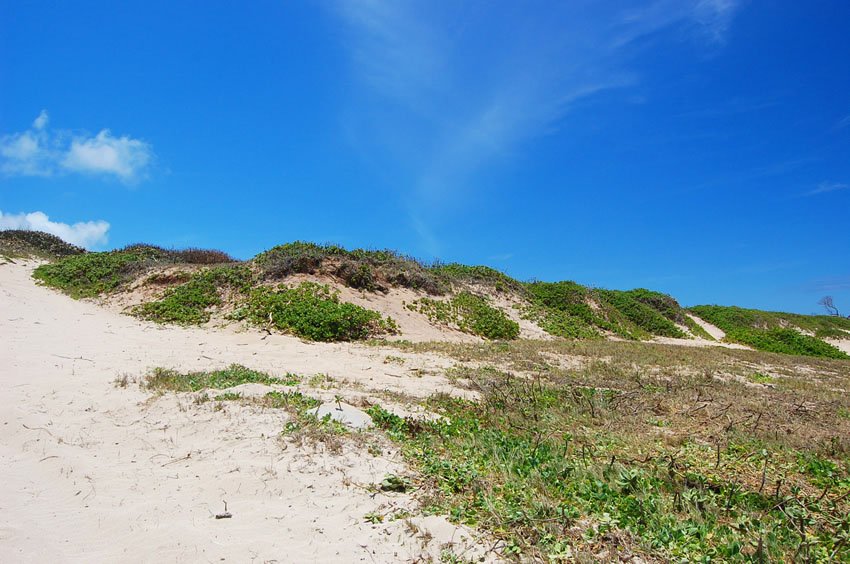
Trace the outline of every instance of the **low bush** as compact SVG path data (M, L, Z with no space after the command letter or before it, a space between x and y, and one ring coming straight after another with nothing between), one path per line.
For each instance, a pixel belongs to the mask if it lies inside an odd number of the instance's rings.
M644 290L621 291L613 290L597 290L596 294L606 303L621 314L630 322L643 331L651 335L655 335L680 338L685 338L686 334L661 312L666 312L675 318L676 314L674 307L668 301L658 297L669 298L678 308L678 304L668 296ZM662 310L657 309L648 303L656 303Z
M238 262L232 256L223 251L212 249L204 249L191 247L185 249L171 251L178 262L201 265L208 265L229 263Z
M503 311L490 305L486 298L465 291L457 294L448 300L438 300L430 298L422 298L408 305L409 309L420 312L427 316L432 323L438 323L457 328L461 331L480 336L492 340L501 339L505 340L514 339L519 336L519 325L508 317Z
M270 326L282 331L291 333L310 340L319 341L347 341L363 339L376 335L398 331L395 322L390 318L384 318L378 313L353 304L340 302L337 292L332 291L330 287L310 282L305 282L294 289L282 286L277 289L259 288L252 291L245 307L240 314L255 324Z
M33 276L48 285L62 290L75 298L93 297L113 290L122 284L132 279L136 273L150 265L169 262L167 252L155 247L137 245L120 250L107 252L79 254L65 257L53 263L42 265L35 269Z
M186 282L168 290L162 299L140 305L133 312L140 317L162 323L175 323L187 325L206 323L210 318L209 309L222 304L221 292L228 289L241 293L246 293L251 289L252 277L250 270L245 267L215 267L196 273Z

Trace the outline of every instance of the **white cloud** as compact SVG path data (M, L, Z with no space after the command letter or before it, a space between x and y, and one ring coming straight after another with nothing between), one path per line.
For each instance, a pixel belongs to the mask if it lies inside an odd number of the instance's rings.
M847 183L833 182L821 182L818 187L814 189L803 194L805 196L811 196L843 190L850 188L850 187Z
M90 248L107 244L110 223L101 220L82 222L71 224L51 221L48 215L40 211L17 214L5 214L0 210L0 230L16 229L42 231L58 236L66 242L86 248Z
M34 129L40 130L45 128L49 120L48 114L46 110L42 110L39 115L34 121L32 125Z
M47 128L50 116L43 109L29 130L0 137L0 172L9 176L50 176L71 172L90 174L117 178L126 183L133 183L144 177L153 158L152 148L148 143L126 136L114 137L109 130L104 129L95 136L73 135L66 131L49 132Z
M142 141L123 136L119 138L112 136L109 130L103 130L92 138L74 138L60 165L69 170L78 172L98 174L112 174L126 181L133 181L149 164L151 157L151 150L149 145Z

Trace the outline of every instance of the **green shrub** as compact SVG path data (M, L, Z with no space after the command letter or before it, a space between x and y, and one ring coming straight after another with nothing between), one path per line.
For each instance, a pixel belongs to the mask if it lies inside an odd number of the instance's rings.
M521 317L532 321L549 334L568 339L591 339L601 337L600 333L581 318L556 309L538 305L528 305L522 309Z
M653 296L661 296L673 300L667 296L644 290L623 291L611 290L597 290L597 295L640 329L652 335L682 338L686 337L685 333L672 321L658 310L637 298L641 297L652 303L657 303L662 309L675 317L675 313L671 311L672 307L669 303Z
M461 331L480 336L491 340L500 339L514 339L519 336L519 325L508 317L503 311L490 305L486 298L467 292L460 292L448 300L437 300L429 298L422 298L409 305L409 309L425 314L432 323L439 323L455 327Z
M143 304L134 309L134 313L143 318L162 323L175 323L187 325L204 323L210 320L209 308L222 304L221 292L227 288L244 294L250 290L253 276L247 267L216 267L196 273L186 282L167 291L164 297L160 300Z
M153 247L133 246L121 250L98 253L77 254L60 259L53 263L42 265L35 269L33 276L48 285L62 290L75 298L93 297L112 290L133 278L134 274L150 265L160 263L168 263L170 260L166 251Z
M259 288L252 291L244 311L245 318L256 324L271 325L279 330L292 333L304 338L316 341L346 341L362 339L378 334L397 331L397 327L391 318L384 319L379 313L352 304L339 301L338 292L332 291L328 286L309 282L305 282L295 288L288 288L282 285L279 289Z

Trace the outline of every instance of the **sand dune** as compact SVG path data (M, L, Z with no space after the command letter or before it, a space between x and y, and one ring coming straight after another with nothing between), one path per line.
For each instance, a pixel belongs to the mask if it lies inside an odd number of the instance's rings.
M8 264L0 266L0 434L0 475L5 493L0 498L0 561L81 562L114 561L167 561L390 562L438 558L442 544L455 542L455 552L463 554L475 534L437 517L401 519L373 525L363 519L371 511L390 513L396 508L416 509L409 495L371 493L365 488L391 473L404 473L404 467L392 449L379 458L350 445L335 455L319 447L287 444L277 437L285 422L285 414L235 402L217 411L212 402L195 406L188 396L168 395L155 399L135 386L115 387L116 376L139 377L156 365L188 370L214 368L236 362L272 373L324 374L358 383L363 389L385 389L423 396L451 386L442 376L411 370L449 366L450 360L435 356L408 355L404 367L382 363L389 351L356 345L308 344L291 337L157 326L36 286L30 277L32 265ZM226 501L233 519L214 519Z

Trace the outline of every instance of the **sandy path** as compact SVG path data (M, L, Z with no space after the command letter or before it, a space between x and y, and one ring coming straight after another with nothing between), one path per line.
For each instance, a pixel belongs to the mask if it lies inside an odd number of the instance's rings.
M285 421L285 414L232 404L217 412L212 402L195 406L187 396L168 395L153 401L135 385L121 389L112 384L117 375L140 376L153 366L195 369L218 367L234 362L276 373L325 374L358 382L368 388L389 389L422 396L449 385L440 375L411 376L409 369L449 365L446 359L408 355L404 368L382 363L388 351L358 346L307 344L296 339L154 326L34 285L29 276L30 267L0 264L0 426L0 562L39 562L162 561L395 562L439 555L441 543L460 541L468 533L436 517L412 519L414 524L435 537L429 543L400 519L373 526L362 519L366 513L415 506L406 495L371 495L363 486L379 482L385 474L405 471L394 452L378 458L352 446L335 455L318 448L281 443L277 437ZM223 500L227 500L233 519L214 520Z

